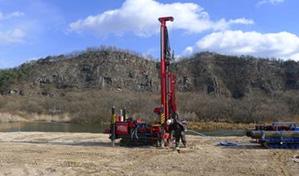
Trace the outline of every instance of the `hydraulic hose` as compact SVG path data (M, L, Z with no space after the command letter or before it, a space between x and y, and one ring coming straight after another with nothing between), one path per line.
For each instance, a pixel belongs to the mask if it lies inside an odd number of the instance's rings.
M204 137L208 137L208 136L202 133L192 130L188 130L188 132L190 132Z

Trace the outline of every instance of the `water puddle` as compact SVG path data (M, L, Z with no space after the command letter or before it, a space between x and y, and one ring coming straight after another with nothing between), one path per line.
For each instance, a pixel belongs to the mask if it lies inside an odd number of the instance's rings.
M70 132L91 133L103 133L106 128L109 128L109 123L107 124L83 124L65 123L43 122L15 122L13 123L0 123L0 132ZM200 130L194 130L204 135L209 136L244 136L245 134L245 130L228 130L219 129L215 130L206 131ZM189 132L186 133L189 134L196 135L196 134Z

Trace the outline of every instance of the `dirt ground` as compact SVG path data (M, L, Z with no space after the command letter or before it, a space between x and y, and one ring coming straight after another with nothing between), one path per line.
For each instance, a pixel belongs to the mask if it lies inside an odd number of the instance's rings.
M206 137L188 136L189 148L182 149L181 153L165 148L146 147L130 148L117 146L113 148L111 147L108 139L108 135L104 134L76 133L53 133L31 132L12 132L10 133L0 133L0 176L12 175L10 176L45 175L55 176L64 175L68 175L72 176L77 175L83 176L92 175L151 175L155 176L160 175L183 175L244 176L255 175L262 176L266 175L273 176L292 176L299 175L299 163L293 161L292 159L295 155L299 155L299 150L283 150L278 149L274 150L264 149L257 145L249 143L250 138L242 137ZM230 148L226 147L222 147L215 145L221 141L230 141L240 143L240 146Z

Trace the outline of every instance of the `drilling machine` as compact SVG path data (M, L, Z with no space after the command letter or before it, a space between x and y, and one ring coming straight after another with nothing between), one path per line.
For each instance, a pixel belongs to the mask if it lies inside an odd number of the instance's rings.
M126 111L122 110L120 115L117 115L113 106L112 111L112 117L111 126L109 132L113 147L115 143L115 139L121 139L122 144L131 145L152 145L163 146L168 145L171 137L169 129L169 125L166 123L168 119L171 119L176 113L175 86L176 82L176 78L175 74L171 72L170 66L173 59L174 58L170 48L168 34L167 26L167 22L173 22L175 18L171 17L159 17L160 25L160 44L161 49L160 58L160 71L161 105L153 110L154 112L159 115L159 123L153 124L149 124L140 119L134 120L131 118L127 118Z

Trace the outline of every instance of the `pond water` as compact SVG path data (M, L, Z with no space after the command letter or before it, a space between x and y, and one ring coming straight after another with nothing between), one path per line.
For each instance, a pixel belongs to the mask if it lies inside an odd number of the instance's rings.
M0 123L0 132L68 132L97 133L103 133L106 128L109 127L109 124L82 124L68 123L64 123L58 122L60 123L50 122L14 122L12 123Z
M0 123L0 132L71 132L92 133L103 133L106 128L109 128L109 123L105 124L83 124L65 123L43 122L14 122L12 123ZM206 131L198 130L193 130L208 136L244 136L245 134L245 130L228 130L219 129L215 130ZM189 130L188 134L191 134L196 135L195 133L191 133Z

